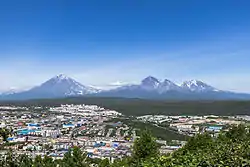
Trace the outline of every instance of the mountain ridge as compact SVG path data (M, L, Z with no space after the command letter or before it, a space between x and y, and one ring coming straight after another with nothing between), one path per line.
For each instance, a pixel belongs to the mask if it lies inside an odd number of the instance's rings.
M238 93L231 92L227 91L223 91L215 88L201 81L197 80L184 81L182 84L178 85L171 81L167 79L161 81L153 76L149 76L143 79L140 84L125 85L114 89L108 90L102 90L92 87L83 85L75 80L63 74L60 74L53 77L39 85L32 88L28 90L19 92L12 92L9 94L1 94L0 97L1 100L10 99L16 100L23 99L51 98L65 97L72 96L89 96L112 97L139 98L146 99L157 99L180 100L205 100L209 99L213 100L242 99L250 99L250 94Z

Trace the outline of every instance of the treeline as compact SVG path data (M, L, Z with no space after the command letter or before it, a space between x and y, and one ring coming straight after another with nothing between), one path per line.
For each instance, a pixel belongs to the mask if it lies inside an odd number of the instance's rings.
M198 135L189 139L188 143L182 148L169 155L161 155L159 152L159 146L149 131L143 131L138 139L134 142L133 149L133 153L131 157L126 157L122 159L117 159L112 163L107 159L102 160L98 159L91 159L78 148L77 147L65 154L64 158L61 160L54 160L51 158L46 156L42 158L38 155L34 160L25 155L16 156L9 152L7 156L0 159L0 167L88 167L92 166L101 167L225 167L250 167L250 135L249 128L242 125L237 126L239 127L234 127L227 132L221 134L217 137L213 138L208 134Z
M58 106L62 104L93 104L116 110L126 115L133 115L137 116L138 115L154 114L177 115L207 115L211 114L222 115L229 115L250 114L250 101L171 101L151 100L135 99L119 98L85 97L70 97L72 98L54 99L42 99L38 100L18 101L4 101L0 102L1 105L18 105L29 106L33 105L48 106Z

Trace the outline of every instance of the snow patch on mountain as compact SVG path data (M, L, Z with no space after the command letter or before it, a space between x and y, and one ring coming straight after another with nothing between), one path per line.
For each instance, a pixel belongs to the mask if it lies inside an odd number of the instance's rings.
M69 77L64 74L61 74L57 75L53 78L56 79L59 81L61 80L65 80L70 79Z
M185 90L188 90L194 92L204 92L215 91L219 91L219 90L201 81L195 80L192 80L188 81L182 82L184 83L180 86Z
M167 79L164 80L164 81L160 83L158 87L158 91L159 93L163 93L169 91L180 91L181 88L177 85L171 81Z

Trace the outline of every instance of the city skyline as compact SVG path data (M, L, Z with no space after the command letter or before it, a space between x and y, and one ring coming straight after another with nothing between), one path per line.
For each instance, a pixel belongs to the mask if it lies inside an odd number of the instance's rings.
M92 85L100 87L107 87L111 85L127 83L137 83L142 79L150 75L154 76L160 79L168 79L179 84L184 81L194 79L200 80L219 89L240 92L250 93L250 68L248 64L250 60L250 43L249 2L245 1L238 2L234 1L219 2L214 0L208 2L192 1L182 3L166 1L134 1L130 0L125 2L110 1L74 1L36 1L26 0L21 2L15 1L3 2L0 8L1 21L0 34L0 55L1 59L0 74L1 80L0 91L8 90L12 88L25 89L38 85L56 75L62 73L67 75L86 85Z

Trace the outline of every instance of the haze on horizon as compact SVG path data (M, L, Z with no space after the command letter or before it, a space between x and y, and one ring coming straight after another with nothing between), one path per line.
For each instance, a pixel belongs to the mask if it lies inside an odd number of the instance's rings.
M201 80L219 89L240 92L250 92L250 20L249 0L238 1L234 0L220 1L213 0L207 1L194 0L186 1L151 0L139 1L130 0L124 1L109 0L103 1L95 0L77 1L63 0L45 0L41 1L27 0L11 0L1 2L0 9L0 56L1 60L0 73L1 80L0 91L5 91L11 88L24 89L37 85L58 74L63 73L86 85L93 85L104 88L111 85L137 82L149 75L162 79L166 78L180 84L185 80L196 79Z

